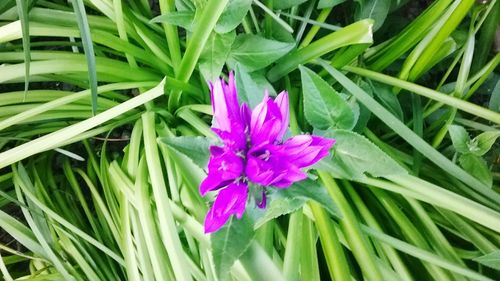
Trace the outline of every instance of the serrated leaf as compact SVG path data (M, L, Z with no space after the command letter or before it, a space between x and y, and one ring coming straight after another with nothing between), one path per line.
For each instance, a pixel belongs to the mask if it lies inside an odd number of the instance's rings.
M320 0L317 7L319 9L331 8L346 1L347 0Z
M252 0L230 0L225 9L221 15L214 29L217 33L221 33L221 34L229 32L235 29L241 22L249 10L252 4Z
M488 131L482 133L474 138L469 146L470 152L478 156L481 156L487 153L491 148L496 141L499 136L500 138L500 131Z
M360 179L364 179L366 174L376 177L381 177L393 175L407 174L407 171L375 145L363 136L351 131L343 130L331 130L326 132L325 136L337 139L333 151L332 156L324 159L315 165L314 168L331 172L340 177L352 180Z
M160 142L165 144L183 154L189 158L197 165L201 168L206 168L210 155L209 147L214 143L207 138L201 137L183 136L178 137L169 137L159 138Z
M212 33L206 44L204 49L200 57L199 62L199 69L203 76L206 81L215 81L219 77L223 67L228 57L231 46L235 40L236 34L235 32L229 32L224 34Z
M154 23L166 23L181 27L189 31L192 31L193 27L193 22L195 17L195 13L191 11L177 11L175 12L171 12L158 16L154 18L149 22Z
M459 157L459 162L461 167L466 171L475 177L487 186L490 187L492 186L492 176L491 172L488 167L486 161L480 157L471 153L465 153Z
M275 41L257 35L249 34L242 34L237 37L232 47L228 61L228 63L234 67L238 62L246 71L251 72L261 69L271 64L289 52L295 47L294 43Z
M258 228L267 222L277 217L291 213L302 207L306 203L310 200L314 200L318 203L334 217L341 218L341 214L336 205L326 191L323 186L319 185L316 181L310 180L305 180L294 184L290 187L285 189L279 189L269 188L267 196L268 202L268 206L264 209L260 209L256 208L250 211L255 221L254 228Z
M266 79L264 75L258 72L250 73L243 69L238 65L237 65L235 69L235 76L236 84L238 92L238 96L241 102L247 102L251 108L253 108L262 101L266 90L267 90L270 95L275 96L276 92L273 87Z
M329 128L350 129L354 127L356 121L355 116L348 103L326 82L319 76L311 70L303 66L299 66L301 74L303 96L304 102L304 112L306 120L315 128L325 130Z
M474 258L473 260L491 268L498 270L500 270L500 250L498 250L493 252L477 258Z
M354 0L359 4L355 12L355 16L356 20L367 19L365 18L370 18L374 20L373 30L375 31L382 26L388 14L391 4L391 0Z
M404 117L403 111L400 103L396 95L392 92L392 88L385 84L379 83L372 81L373 88L373 92L378 101L388 110L395 116L400 120L403 121Z
M450 125L449 124L448 129L453 146L457 152L461 153L465 153L469 152L468 142L469 144L470 139L469 135L464 127L457 125Z
M233 216L221 229L211 235L212 252L215 270L218 280L227 280L230 269L234 263L247 249L250 245L254 237L255 233L253 229L252 222L246 214L240 219L238 219Z

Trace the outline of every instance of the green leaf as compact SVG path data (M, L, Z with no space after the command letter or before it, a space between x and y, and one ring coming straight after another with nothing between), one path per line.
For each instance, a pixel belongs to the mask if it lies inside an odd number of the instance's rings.
M255 222L254 228L256 229L271 220L280 216L291 213L302 207L306 203L310 200L314 200L318 203L334 217L341 218L341 214L336 205L328 194L325 188L312 180L306 180L295 183L290 188L283 189L268 188L267 198L268 206L264 209L254 208L249 211Z
M221 15L214 29L217 33L221 33L221 34L229 32L235 29L241 22L250 9L253 0L231 0Z
M362 132L366 127L371 117L371 113L369 109L364 105L363 104L359 104L359 116L355 126L352 131L358 132ZM365 81L361 79L358 83L359 85L368 95L373 96L373 89L371 85Z
M250 245L254 237L255 233L253 229L252 222L246 214L240 219L238 219L233 216L221 229L211 235L212 253L216 274L219 280L227 280L230 269L234 263L247 249Z
M348 103L326 82L319 76L311 70L303 66L299 66L301 74L302 86L304 102L304 113L307 120L313 127L324 130L329 128L352 129L355 124L355 116Z
M473 260L491 268L498 270L500 270L500 250L498 250L480 257L474 258Z
M374 24L373 29L375 31L382 26L388 14L391 4L391 0L354 0L359 4L355 12L355 16L356 20L359 20L369 18L374 20Z
M83 0L76 0L72 2L72 3L78 25L80 32L85 55L87 63L88 71L89 86L91 90L92 112L95 116L97 109L97 99L98 95L97 88L97 83L96 60L91 36L90 27L87 18L85 7Z
M256 35L250 34L242 34L237 37L232 47L228 62L229 65L234 66L238 63L240 63L242 68L249 72L261 69L271 64L286 54L294 48L295 44L291 43L272 40Z
M465 153L469 152L469 148L468 143L470 142L470 138L469 135L464 127L457 125L450 125L449 124L448 129L453 145L457 152L461 153Z
M202 137L182 136L177 137L169 137L159 138L158 140L190 158L195 164L202 168L206 168L210 155L209 147L214 144L210 139Z
M181 27L189 31L193 31L193 22L195 15L195 13L191 11L177 11L175 12L169 12L151 19L150 23L166 23L177 26Z
M497 138L500 137L500 131L486 131L477 136L473 139L469 145L470 152L478 156L481 156L488 152L496 141Z
M235 71L235 77L238 94L238 96L241 102L247 102L251 108L253 108L262 101L266 90L270 93L268 94L275 96L276 92L271 84L268 82L263 74L258 72L249 73L237 65Z
M24 99L26 99L27 92L29 87L30 69L30 63L31 59L30 46L29 23L28 4L30 3L23 0L16 0L16 4L19 18L21 23L22 31L22 37L23 49L25 65L25 74L24 81L25 85L24 90Z
M499 112L500 112L500 79L496 84L492 92L491 97L489 103L489 108L494 111Z
M324 135L336 139L336 143L333 148L333 155L319 162L314 168L331 172L340 177L353 180L365 178L365 172L375 177L383 177L391 175L396 175L407 174L406 170L374 144L363 136L353 132L339 129L340 130L330 130Z
M340 4L346 1L347 0L320 0L317 7L318 9L322 9L335 7L335 6Z
M203 76L206 81L214 81L219 77L223 67L229 54L231 46L235 40L236 34L235 32L230 32L224 34L212 33L206 44L204 49L200 57L199 64L199 69Z
M392 91L392 87L387 85L376 82L372 82L373 94L374 92L375 96L380 103L395 116L400 120L403 121L404 117L403 111L399 101L396 95Z
M308 0L282 0L278 1L274 1L273 4L273 8L278 10L291 8L292 7L303 3L307 1Z
M490 187L492 186L492 175L489 169L485 160L480 157L475 155L471 153L465 153L459 157L459 162L462 168L469 173L475 177L487 186Z

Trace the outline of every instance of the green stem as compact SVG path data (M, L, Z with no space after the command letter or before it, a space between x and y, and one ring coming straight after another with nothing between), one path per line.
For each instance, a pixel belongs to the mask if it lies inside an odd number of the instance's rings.
M255 240L249 247L245 253L239 259L241 263L252 280L259 281L282 281L286 280L281 273L274 263L262 248L258 244Z
M316 244L317 238L316 229L315 229L312 221L308 217L303 217L303 223L301 253L301 261L300 265L301 271L301 276L302 280L315 281L321 281L320 277L318 261Z
M318 204L314 202L310 202L309 205L312 211L317 229L318 230L321 243L331 278L339 281L352 279L351 278L349 267L344 251L334 228L334 225L325 210Z
M343 233L344 233L353 253L365 276L369 280L384 280L374 259L374 254L372 249L369 245L366 237L361 234L361 230L354 212L339 187L331 176L325 172L318 171L318 174L321 180L331 197L337 204L341 212L343 217L340 223Z
M303 218L302 211L298 210L291 215L289 221L288 233L283 265L283 269L285 280L292 281L298 280L299 276L298 271L301 252L300 251L301 247L299 246L302 239L302 226Z
M167 23L163 23L163 27L164 29L169 51L173 69L176 76L177 74L177 68L180 64L181 60L181 54L180 47L179 38L176 26ZM160 0L159 2L161 13L164 14L175 11L175 0Z
M317 25L313 25L307 34L302 41L298 48L300 49L301 48L305 47L310 44L310 43L314 38L318 32L320 27ZM318 22L323 23L329 15L331 12L333 8L330 8L326 9L322 9L316 20Z
M179 67L177 74L177 79L183 82L188 82L194 70L203 49L208 39L218 20L225 8L229 0L209 0L205 6L197 24L195 27ZM173 91L168 101L168 107L170 112L173 112L178 106L180 102L181 92L179 91Z

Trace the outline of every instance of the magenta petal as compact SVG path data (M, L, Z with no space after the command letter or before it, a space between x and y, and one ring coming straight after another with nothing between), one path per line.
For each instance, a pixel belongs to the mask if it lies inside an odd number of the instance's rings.
M205 233L208 233L216 231L222 227L233 214L239 219L242 217L245 210L246 204L248 197L248 189L246 184L242 183L232 183L220 191L212 207L207 214L204 224L205 229Z
M281 128L279 133L277 137L277 139L281 139L285 133L289 125L289 101L288 94L285 90L276 97L274 101L278 106L280 110L281 116Z
M309 166L317 162L323 158L328 155L330 148L334 145L335 141L334 139L330 139L317 136L303 135L299 135L291 138L286 141L282 146L282 147L287 154L288 160L295 165L300 168Z
M238 124L241 123L240 116L240 110L238 101L236 88L234 79L234 75L230 72L229 81L229 85L226 84L223 79L218 79L214 84L210 84L211 92L212 105L215 119L217 123L216 127L224 131L230 132L234 126L234 124Z
M267 142L273 143L277 141L279 135L282 130L283 124L282 115L279 106L273 100L268 97L267 92L266 95L261 103L257 105L253 111L251 116L250 129L251 141L253 145L259 145L260 143Z
M203 197L209 191L215 190L240 177L244 171L244 164L242 158L235 154L235 151L216 146L210 146L211 154L212 154L209 160L208 167L208 174L206 179L200 184L200 192Z

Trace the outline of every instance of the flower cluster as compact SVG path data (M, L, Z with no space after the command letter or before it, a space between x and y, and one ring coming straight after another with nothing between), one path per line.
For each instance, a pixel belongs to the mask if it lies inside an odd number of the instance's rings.
M204 225L206 233L214 232L224 225L231 215L235 214L237 218L241 218L245 210L248 197L250 183L264 187L287 188L295 182L305 179L307 176L301 169L317 162L327 155L336 140L310 135L298 135L283 141L289 122L289 102L287 92L281 92L274 100L266 94L262 102L251 111L247 103L239 104L233 72L231 73L227 84L221 79L210 85L214 119L213 131L223 140L223 146L210 146L211 155L208 166L208 175L200 186L200 193L204 196L207 192L220 189L216 199L206 216ZM265 189L262 198L258 206L264 208L266 203Z

